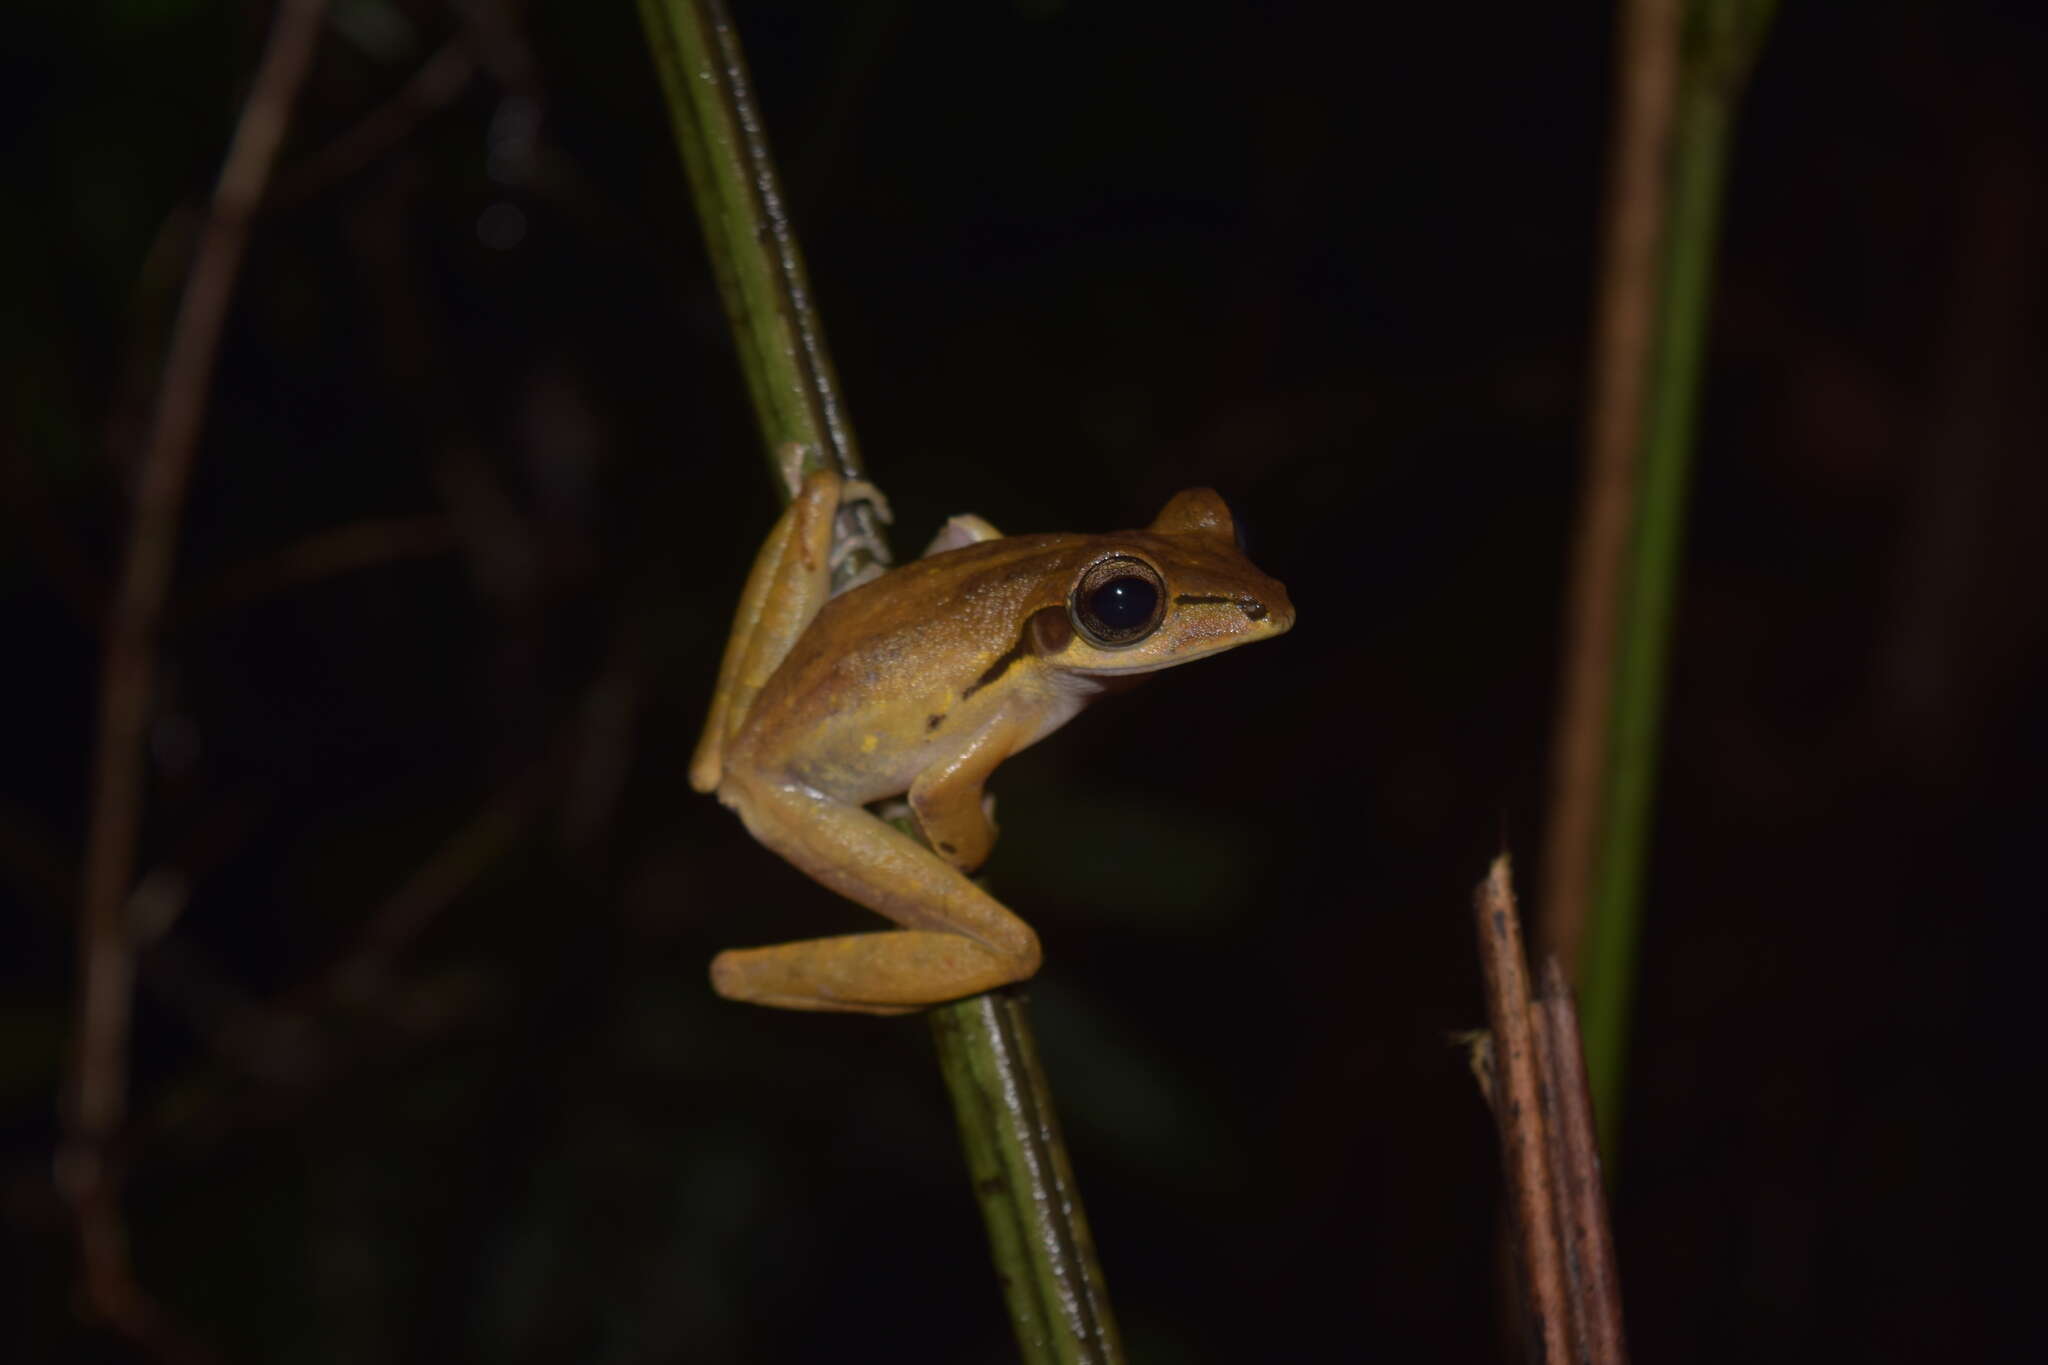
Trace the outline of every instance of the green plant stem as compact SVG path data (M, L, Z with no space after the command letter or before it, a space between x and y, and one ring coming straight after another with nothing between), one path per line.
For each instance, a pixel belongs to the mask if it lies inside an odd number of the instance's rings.
M1651 339L1654 352L1639 461L1632 566L1624 581L1614 671L1605 803L1594 870L1593 913L1582 951L1580 976L1588 1070L1605 1148L1613 1153L1635 980L1643 882L1651 835L1657 759L1713 265L1724 191L1729 136L1742 89L1772 13L1771 0L1694 0L1688 7L1667 187L1661 300Z
M719 0L641 0L640 8L774 478L780 486L782 451L799 446L805 469L831 464L848 477L860 477L861 463L756 108L736 32ZM1109 1365L1123 1356L1021 995L1013 989L951 1002L928 1012L1023 1357L1031 1365ZM837 586L888 561L870 503L856 502L842 513L840 533L856 545L834 576Z
M949 1004L930 1012L941 1065L952 1094L969 1168L1024 1359L1032 1365L1104 1365L1124 1359L1091 1239L1040 1065L1021 992L1015 986Z
M720 0L640 0L643 25L664 88L675 134L773 477L785 498L794 490L782 485L781 451L799 447L805 471L830 465L850 479L863 476L862 463L763 128L736 30ZM836 587L887 566L887 552L872 505L857 501L844 511L841 527L855 546L834 571Z

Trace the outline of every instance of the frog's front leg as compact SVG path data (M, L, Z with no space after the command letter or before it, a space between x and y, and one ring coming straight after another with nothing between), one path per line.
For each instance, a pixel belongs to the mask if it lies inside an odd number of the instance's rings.
M911 786L906 798L928 842L947 861L968 874L981 866L991 851L997 833L984 792L985 782L998 764L1018 747L1019 737L1004 725L990 726L957 755L920 773Z
M843 936L720 953L710 967L714 989L729 998L791 1008L895 1014L991 989L1035 974L1042 958L1034 931L953 865L860 807L841 802L802 785L734 771L720 788L720 799L737 811L754 837L825 885L905 927L901 930Z

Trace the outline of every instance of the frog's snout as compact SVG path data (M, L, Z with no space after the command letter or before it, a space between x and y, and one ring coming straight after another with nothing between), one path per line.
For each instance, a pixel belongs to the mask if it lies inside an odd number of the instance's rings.
M1256 623L1262 623L1271 635L1285 634L1295 624L1295 609L1284 587L1276 581L1270 581L1270 585L1255 604L1248 602L1242 606L1247 617Z
M1286 588L1281 583L1254 570L1240 578L1239 589L1228 597L1241 611L1251 628L1247 635L1253 639L1286 633L1295 623L1295 609Z

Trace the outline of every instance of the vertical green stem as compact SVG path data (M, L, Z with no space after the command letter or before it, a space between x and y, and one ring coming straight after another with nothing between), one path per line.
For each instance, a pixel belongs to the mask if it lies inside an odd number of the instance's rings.
M643 24L667 98L671 119L772 474L780 479L779 452L792 445L802 450L804 469L832 465L849 478L861 477L862 465L759 113L736 31L720 0L639 0ZM854 546L835 571L835 582L843 585L874 567L886 568L886 550L871 504L854 502L842 515L842 528Z
M806 468L832 464L850 478L861 475L861 464L756 106L736 32L720 0L640 0L640 9L773 474L780 476L779 453L792 444L802 449ZM944 1004L929 1013L1022 1355L1030 1365L1111 1365L1123 1356L1021 995L1008 990ZM840 533L853 547L834 575L839 585L888 560L868 503L857 502L842 512Z
M1089 1232L1037 1055L1021 993L1013 987L959 1001L931 1012L940 1061L954 1102L975 1191L983 1210L998 1271L1026 1365L1109 1365L1124 1359Z
M777 179L736 32L722 4L675 0L641 0L642 17L669 101L671 115L741 363L769 451L796 441L839 463L848 476L859 474L859 460Z
M1725 182L1728 142L1737 103L1773 8L1771 0L1695 0L1688 8L1677 118L1673 128L1667 196L1663 291L1652 342L1655 351L1639 467L1633 557L1623 590L1612 702L1607 792L1595 872L1592 922L1584 947L1580 973L1588 1069L1605 1145L1611 1154L1625 1064L1644 876L1650 842L1659 740L1713 266Z

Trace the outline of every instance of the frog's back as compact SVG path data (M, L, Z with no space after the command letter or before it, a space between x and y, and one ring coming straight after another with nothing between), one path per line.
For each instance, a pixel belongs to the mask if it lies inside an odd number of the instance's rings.
M1063 604L1069 582L1101 538L1069 534L1012 536L962 547L912 562L826 602L758 696L739 740L762 766L790 767L801 753L804 767L836 788L906 785L935 752L957 742L970 717L959 713L980 692L977 683L1029 645L1023 636L1034 611Z

